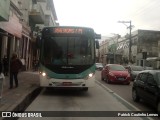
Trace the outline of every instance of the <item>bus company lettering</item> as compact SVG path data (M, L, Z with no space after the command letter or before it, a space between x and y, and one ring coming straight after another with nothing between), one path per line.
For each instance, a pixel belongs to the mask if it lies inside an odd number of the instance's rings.
M74 34L82 34L83 32L84 31L80 28L55 28L53 32L56 33L66 33L71 34L69 33Z
M42 117L41 113L29 113L31 112L27 113L28 112L24 113L19 113L13 112L11 115L11 117Z

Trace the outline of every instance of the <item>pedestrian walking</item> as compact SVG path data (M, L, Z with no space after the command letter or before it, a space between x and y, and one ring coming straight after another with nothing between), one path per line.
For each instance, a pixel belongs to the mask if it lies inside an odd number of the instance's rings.
M2 72L2 62L0 60L0 75Z
M13 87L13 79L15 83L15 87L18 87L18 76L17 78L18 74L18 73L22 66L22 63L20 59L18 59L17 54L13 53L10 61L10 89L14 88Z
M3 72L5 76L8 76L8 73L9 63L8 59L6 55L4 55L3 62Z
M36 60L33 60L32 65L33 67L33 71L36 71Z
M2 63L0 59L0 100L2 97L3 87L4 83L4 79L5 79L2 68Z
M38 63L39 65L38 60L33 60L33 64L32 62L33 66L33 71L37 71L38 69Z
M3 79L4 81L5 77L3 73L3 65L0 59L0 79ZM1 81L0 85L5 84L5 81L2 82L1 80L0 83ZM1 89L1 85L0 87Z

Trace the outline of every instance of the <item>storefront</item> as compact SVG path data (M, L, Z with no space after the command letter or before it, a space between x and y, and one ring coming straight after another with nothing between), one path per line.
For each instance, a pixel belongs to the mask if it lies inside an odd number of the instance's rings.
M8 22L0 22L0 30L1 48L0 46L1 53L1 57L2 59L4 55L7 55L8 58L10 58L12 53L14 52L18 53L20 45L20 41L22 36L22 25L19 21L19 19L16 14L18 14L13 10L11 8L9 20Z

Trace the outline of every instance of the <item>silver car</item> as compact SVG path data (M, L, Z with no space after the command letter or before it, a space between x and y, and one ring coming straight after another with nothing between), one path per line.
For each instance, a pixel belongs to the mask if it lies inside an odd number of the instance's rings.
M129 65L124 67L127 69L128 69L129 72L131 76L132 81L134 81L139 72L143 71L145 69L141 66Z
M96 66L97 71L98 70L102 70L103 68L103 64L101 63L97 63L95 64Z

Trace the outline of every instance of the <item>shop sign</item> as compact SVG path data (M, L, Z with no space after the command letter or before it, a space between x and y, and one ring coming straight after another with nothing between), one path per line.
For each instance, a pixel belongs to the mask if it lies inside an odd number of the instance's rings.
M22 25L19 21L18 17L17 17L13 12L11 16L10 14L9 21L7 22L0 22L0 28L13 35L19 38L23 37L22 36Z

